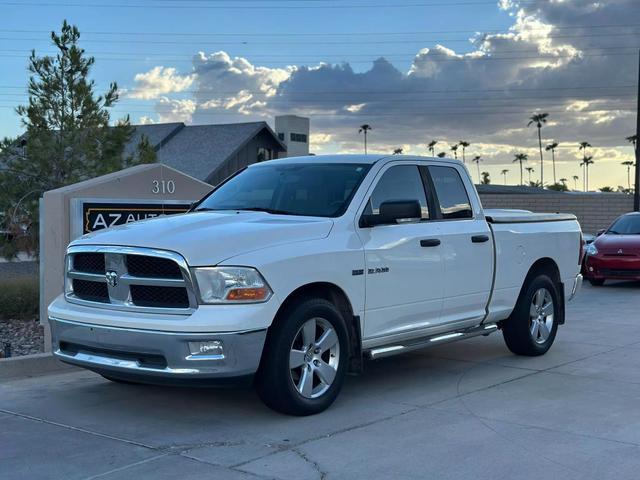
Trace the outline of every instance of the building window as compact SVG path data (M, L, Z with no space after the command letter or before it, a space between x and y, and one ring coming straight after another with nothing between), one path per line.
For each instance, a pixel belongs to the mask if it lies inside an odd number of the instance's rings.
M263 147L259 147L257 151L257 161L260 162L273 159L274 158L273 151L272 149L267 148Z
M293 142L307 143L307 136L306 134L292 133L290 135L290 140Z
M280 141L284 141L285 139L285 134L283 133L278 133L278 138Z

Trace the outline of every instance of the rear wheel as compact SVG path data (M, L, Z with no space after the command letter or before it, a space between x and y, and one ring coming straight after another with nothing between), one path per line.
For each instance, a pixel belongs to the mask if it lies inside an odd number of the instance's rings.
M603 286L605 282L605 279L589 279L589 282L594 286Z
M540 274L531 279L522 291L512 315L503 325L503 336L508 347L514 354L529 356L536 356L545 354L553 343L556 336L561 307L556 287L548 275Z
M342 385L349 357L348 336L346 326L341 314L333 304L323 299L305 299L297 302L288 308L269 333L256 381L257 392L267 406L282 413L301 416L318 413L329 407L337 397Z

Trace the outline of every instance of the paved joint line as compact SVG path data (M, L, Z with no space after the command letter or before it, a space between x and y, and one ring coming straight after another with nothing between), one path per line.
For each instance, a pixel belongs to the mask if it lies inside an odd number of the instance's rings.
M0 409L0 413L5 413L17 417L37 422L62 428L87 434L133 445L152 450L157 451L158 449L152 446L131 440L126 439L94 431L60 423L29 415L4 409Z
M180 456L199 463L211 466L214 466L244 474L260 479L269 479L272 477L267 477L248 471L239 469L234 466L227 466L204 460L193 456L188 453L188 451L184 451L186 452L181 452L174 454ZM263 456L258 458L264 458Z
M233 465L232 468L239 468L252 462L266 458L277 454L295 449L317 440L328 438L345 433L353 431L373 425L417 411L417 407L414 406L408 410L387 416L374 420L324 434L303 440L295 444L289 445L284 445L276 446L277 450L255 458L250 460L244 461Z
M550 427L526 424L509 420L491 418L483 415L479 415L475 414L474 416L490 422L502 423L530 429L537 429L559 434L576 436L589 439L603 441L631 447L640 448L640 443L602 437L594 435L578 432L561 430ZM426 409L430 409L432 407L423 407ZM441 411L443 410L431 409L434 410Z
M302 451L298 447L290 449L307 463L312 466L315 471L319 474L321 480L325 480L328 474L328 473L323 470L318 462L315 461L310 458Z
M163 454L157 455L146 459L116 468L102 473L85 478L84 480L92 480L106 476L110 474L120 472L136 466L142 465L155 460L165 457L169 455L167 452Z

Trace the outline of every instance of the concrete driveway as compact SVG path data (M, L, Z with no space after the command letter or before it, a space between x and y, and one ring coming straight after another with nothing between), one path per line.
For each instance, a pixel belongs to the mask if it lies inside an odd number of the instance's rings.
M348 378L342 395L330 410L316 417L294 418L278 415L265 408L251 390L179 389L112 384L89 372L76 372L18 380L0 384L0 476L4 479L208 479L249 479L262 478L307 479L329 478L340 479L557 479L638 479L640 462L640 284L623 283L599 288L585 286L580 297L569 306L567 322L550 352L542 358L521 358L509 354L499 334L367 364L366 375Z

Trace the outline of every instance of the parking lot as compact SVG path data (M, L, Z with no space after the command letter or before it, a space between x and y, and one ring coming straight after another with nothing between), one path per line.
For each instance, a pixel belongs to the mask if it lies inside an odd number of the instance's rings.
M620 283L598 288L585 285L579 298L568 307L567 321L548 355L536 358L514 357L506 348L499 334L369 363L363 376L348 377L343 393L331 409L317 416L302 418L285 417L266 409L251 390L186 389L117 385L84 371L17 380L0 384L0 477L8 479L121 479L250 479L255 478L310 479L327 478L462 479L637 479L640 468L640 284Z

